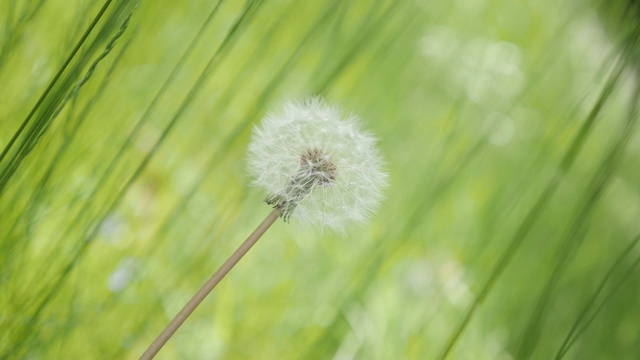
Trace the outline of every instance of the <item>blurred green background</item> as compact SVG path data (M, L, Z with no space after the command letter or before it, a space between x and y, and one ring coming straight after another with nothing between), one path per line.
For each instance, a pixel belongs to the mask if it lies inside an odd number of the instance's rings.
M252 128L269 109L277 109L286 101L317 94L358 115L377 137L388 164L391 184L382 207L369 225L352 229L345 237L278 221L182 327L157 357L163 359L635 359L640 355L640 246L636 246L640 225L640 140L637 135L637 8L634 1L387 0L261 1L0 0L0 359L136 359L191 296L270 211L245 171L245 152Z

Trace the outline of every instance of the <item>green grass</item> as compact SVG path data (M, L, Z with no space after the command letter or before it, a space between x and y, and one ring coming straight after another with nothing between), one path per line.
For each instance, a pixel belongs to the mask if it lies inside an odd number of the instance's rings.
M137 358L189 298L270 210L245 172L245 153L252 127L268 111L288 100L318 94L358 115L377 136L388 163L391 184L382 207L370 224L353 229L344 237L278 221L159 353L159 359L218 359L511 359L634 359L640 350L638 287L640 195L640 148L637 136L637 9L624 3L569 1L308 1L167 1L5 0L0 3L0 299L0 359Z

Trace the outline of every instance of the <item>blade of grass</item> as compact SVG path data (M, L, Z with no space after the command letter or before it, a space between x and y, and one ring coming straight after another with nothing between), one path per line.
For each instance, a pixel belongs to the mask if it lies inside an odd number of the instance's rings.
M599 306L595 308L589 318L587 317L595 305L598 298L612 278L617 269L623 265L625 259L640 241L640 235L638 235L621 253L615 260L597 287L595 292L589 298L583 307L563 341L555 357L556 360L562 359L567 353L580 336L584 333L606 303L630 276L635 268L640 264L640 256L629 266L627 271L612 288L605 298L601 302Z
M552 294L573 256L582 243L586 230L586 223L590 216L593 209L610 183L610 179L617 167L635 127L637 119L637 93L633 98L627 121L621 131L619 138L615 140L614 145L607 156L603 160L598 170L594 175L590 183L585 203L579 205L578 211L567 231L551 276L548 281L538 299L536 307L526 328L518 353L518 359L528 359L532 354L544 323Z
M565 174L572 166L586 139L592 129L596 119L606 101L617 83L624 68L624 63L620 61L616 69L608 82L604 87L597 101L589 115L574 138L553 176L519 226L510 241L506 249L501 255L499 260L493 268L489 277L459 324L451 334L447 341L439 359L446 359L451 352L473 316L479 307L489 294L495 284L510 263L515 254L522 244L531 229L555 193Z
M71 62L96 26L111 4L113 0L106 0L103 5L90 24L58 71L52 79L28 114L0 154L0 163L1 165L8 152L29 123L38 109L42 104ZM2 178L6 177L5 170L4 168L1 176ZM0 191L3 189L0 186Z

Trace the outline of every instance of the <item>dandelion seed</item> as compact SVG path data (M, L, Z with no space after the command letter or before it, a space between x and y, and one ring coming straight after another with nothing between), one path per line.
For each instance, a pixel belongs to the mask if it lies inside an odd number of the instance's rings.
M382 197L381 190L386 184L386 175L382 170L382 159L376 147L376 139L360 130L358 119L351 115L345 116L336 108L316 97L300 102L287 103L282 112L267 115L255 129L249 148L248 167L255 180L255 184L265 189L268 194L265 202L280 210L284 220L294 219L302 223L326 226L341 232L349 221L364 222L378 206Z

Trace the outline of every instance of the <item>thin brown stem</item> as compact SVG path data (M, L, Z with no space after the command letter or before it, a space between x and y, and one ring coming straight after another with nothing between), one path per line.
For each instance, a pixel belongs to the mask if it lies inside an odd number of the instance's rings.
M280 209L274 209L266 218L240 246L214 274L173 319L143 354L139 359L144 360L153 359L154 357L188 317L203 300L250 249L274 222L280 215Z

